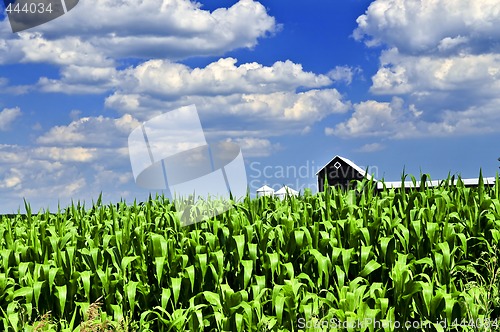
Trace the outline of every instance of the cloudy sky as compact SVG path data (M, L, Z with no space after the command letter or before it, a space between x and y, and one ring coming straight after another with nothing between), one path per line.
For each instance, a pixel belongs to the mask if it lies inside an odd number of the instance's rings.
M148 192L135 184L128 152L128 136L138 125L162 113L195 103L208 141L232 141L242 147L249 184L253 190L265 183L278 188L281 183L298 189L315 188L314 172L336 155L347 157L362 167L369 167L377 179L398 180L403 170L411 174L429 173L433 179L445 178L448 173L477 178L480 167L486 176L494 176L500 165L500 40L500 3L496 0L395 0L229 1L147 0L141 1L81 0L75 8L57 20L14 34L5 15L0 19L0 213L16 212L26 198L35 209L64 207L70 200L91 202L102 192L106 202L147 198Z

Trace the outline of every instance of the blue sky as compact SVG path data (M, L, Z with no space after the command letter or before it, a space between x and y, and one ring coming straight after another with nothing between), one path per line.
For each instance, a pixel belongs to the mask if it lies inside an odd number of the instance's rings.
M369 167L377 179L398 180L403 170L412 174L429 173L434 180L445 177L449 173L476 178L481 167L486 176L494 176L498 169L500 130L500 2L493 0L439 0L405 1L401 0L223 1L149 0L142 1L81 0L75 8L58 19L19 33L12 33L7 19L3 16L0 28L0 213L16 212L26 198L35 209L64 207L71 199L90 202L102 192L106 202L147 198L148 192L135 185L127 149L128 134L143 121L178 107L195 104L209 140L236 142L242 147L249 182L253 190L265 183L277 188L283 183L300 190L309 186L315 191L315 171L337 154L346 157L363 167Z

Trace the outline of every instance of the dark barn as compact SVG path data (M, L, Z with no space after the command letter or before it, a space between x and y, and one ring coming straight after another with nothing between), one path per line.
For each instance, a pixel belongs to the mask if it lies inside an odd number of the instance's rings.
M399 188L403 186L406 188L420 187L420 181L416 181L415 185L412 181L383 181L385 182L378 181L369 174L363 169L347 158L336 156L316 173L318 180L318 191L320 192L324 191L325 178L330 186L339 186L344 189L352 188L351 181L356 180L362 180L363 178L372 179L377 183L377 190L383 190L384 188ZM460 179L465 187L477 187L479 183L478 177L473 179ZM425 187L438 187L442 181L438 180L427 180ZM483 180L485 186L493 186L495 183L495 177L484 177Z
M339 186L345 189L349 188L351 180L362 180L366 176L369 180L371 176L368 174L361 168L350 160L339 156L336 156L316 173L318 180L318 191L324 191L325 178L329 186Z

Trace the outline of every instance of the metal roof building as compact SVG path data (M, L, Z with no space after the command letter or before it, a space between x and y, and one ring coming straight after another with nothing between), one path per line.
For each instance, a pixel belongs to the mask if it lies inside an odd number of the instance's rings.
M393 181L383 182L383 184L380 180L377 184L377 189L382 190L384 187L389 188L402 188L402 181ZM479 182L479 178L475 178L471 179L461 179L465 187L473 187L478 186ZM427 180L426 183L426 187L435 187L439 186L442 182L447 180ZM416 181L415 186L412 181L404 181L404 187L406 188L421 187L421 181ZM495 185L495 177L484 177L483 181L485 185Z

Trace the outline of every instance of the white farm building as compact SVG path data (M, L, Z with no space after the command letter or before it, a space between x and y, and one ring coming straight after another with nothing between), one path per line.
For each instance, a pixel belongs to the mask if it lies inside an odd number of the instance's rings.
M282 188L275 192L275 196L281 199L284 199L287 195L291 197L292 196L298 196L299 192L287 186L282 187Z
M274 189L266 185L265 185L255 191L257 192L257 197L268 196L274 196L275 192Z

